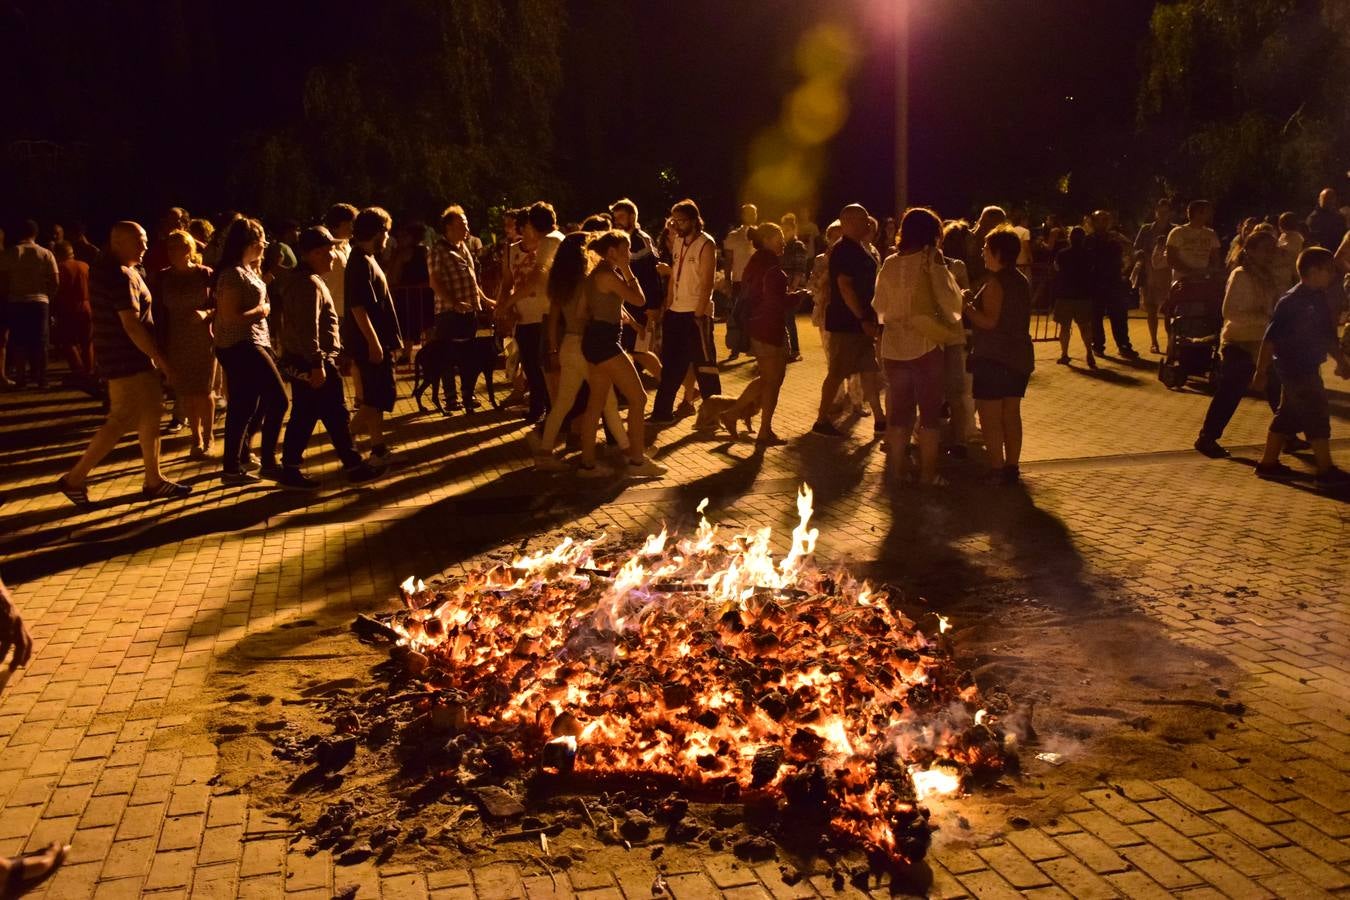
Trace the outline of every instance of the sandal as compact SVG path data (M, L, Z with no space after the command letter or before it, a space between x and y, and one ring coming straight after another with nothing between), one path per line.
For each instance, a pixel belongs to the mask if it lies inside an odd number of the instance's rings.
M70 849L70 845L52 842L40 850L27 853L8 859L9 871L4 886L4 895L17 897L28 889L45 880L62 865Z
M142 489L142 495L145 500L166 499L174 499L186 497L191 493L191 487L185 484L164 480L153 488L146 487Z
M55 488L75 506L82 509L87 509L91 505L88 492L86 487L73 488L68 485L63 474L55 483Z

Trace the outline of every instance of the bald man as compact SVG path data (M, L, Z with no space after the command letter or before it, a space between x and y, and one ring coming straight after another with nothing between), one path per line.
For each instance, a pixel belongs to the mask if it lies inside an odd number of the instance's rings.
M190 493L190 486L166 480L160 470L159 459L162 400L161 374L173 380L164 357L154 338L150 292L135 266L143 260L147 247L147 232L136 222L119 222L113 227L109 251L91 268L90 287L94 344L100 370L108 379L109 411L106 419L75 466L58 480L55 487L77 507L88 508L90 503L86 486L87 477L129 430L137 431L144 465L143 496L147 499L183 498Z
M839 218L842 236L829 255L829 299L825 311L826 346L828 369L822 387L818 418L811 431L831 437L842 437L844 433L830 421L829 415L841 383L853 374L859 374L865 400L873 412L875 433L881 436L886 426L880 403L880 381L874 341L879 330L872 306L878 263L864 245L871 225L867 210L859 204L850 204L841 211Z

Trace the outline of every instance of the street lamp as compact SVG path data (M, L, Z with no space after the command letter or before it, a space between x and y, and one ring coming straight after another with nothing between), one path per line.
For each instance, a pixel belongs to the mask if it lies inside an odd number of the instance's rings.
M908 68L909 46L909 0L891 0L895 16L895 124L894 128L895 144L895 214L898 220L903 214L908 204L909 123L909 99Z

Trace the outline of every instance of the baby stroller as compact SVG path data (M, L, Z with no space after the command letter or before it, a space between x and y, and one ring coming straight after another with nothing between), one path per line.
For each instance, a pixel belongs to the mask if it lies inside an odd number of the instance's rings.
M1217 387L1220 369L1219 338L1223 323L1222 314L1223 283L1219 278L1195 281L1177 281L1172 284L1167 298L1160 310L1166 324L1167 338L1166 356L1160 361L1158 377L1165 386L1173 390L1180 390L1193 378L1203 378L1210 392Z

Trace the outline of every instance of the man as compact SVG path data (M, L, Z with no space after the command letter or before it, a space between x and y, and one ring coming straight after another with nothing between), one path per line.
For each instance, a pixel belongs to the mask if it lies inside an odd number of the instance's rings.
M69 229L69 239L74 251L75 259L91 266L97 261L101 254L101 250L88 239L86 227L83 222L76 221Z
M712 298L717 250L712 238L703 231L703 221L695 201L688 199L675 203L670 212L676 238L672 250L672 269L662 308L661 380L653 403L651 423L662 426L674 423L673 408L677 393L692 364L701 395L705 400L721 392L711 328Z
M824 317L828 368L822 387L817 419L812 429L814 433L840 438L845 434L830 421L830 410L835 401L840 385L851 375L859 374L865 400L873 412L875 433L879 436L884 433L886 425L880 404L879 373L874 342L879 330L872 304L879 261L863 246L870 228L870 215L860 204L850 204L841 211L839 218L841 237L829 252L828 263L829 298Z
M617 201L609 207L614 227L628 234L630 241L630 265L647 302L643 308L625 303L625 307L640 326L647 327L658 318L664 292L658 266L659 261L653 239L640 227L638 209L633 201L625 198ZM621 342L625 350L631 354L635 352L637 335L633 328L625 324L621 336Z
M781 225L785 241L781 264L784 271L788 278L788 291L800 298L806 291L806 282L811 260L806 244L800 239L797 216L790 212L782 216ZM797 330L796 314L799 304L794 304L793 308L789 309L786 316L786 324L789 346L789 362L801 360L799 338Z
M474 373L471 367L461 364L460 360L475 335L480 314L494 305L479 287L472 252L466 240L470 231L466 213L460 205L451 205L445 209L440 218L441 235L429 251L427 258L428 277L434 296L434 339L451 344L451 368L445 373L448 410L459 408L450 380L455 368L459 370L461 394L465 408L471 410L478 407L474 394Z
M190 224L191 218L187 210L179 207L171 207L161 217L157 225L154 238L144 260L143 271L149 274L158 273L169 266L166 245L166 240L169 234L176 230L187 230Z
M564 237L557 229L556 213L550 204L540 201L530 206L526 213L521 242L525 257L520 271L513 272L511 289L502 308L502 314L514 318L516 322L514 334L521 368L527 380L529 394L526 421L532 428L545 417L550 407L547 383L544 371L544 320L550 306L546 291L548 274L554 256Z
M323 280L333 300L338 316L342 317L345 312L345 271L351 251L350 244L353 228L358 211L354 206L346 203L337 203L330 207L324 217L323 224L333 236L337 243L334 248L334 263L328 274L323 276Z
M730 231L725 240L723 246L726 256L727 276L731 286L731 310L728 326L729 331L739 330L738 309L742 301L742 283L744 270L754 251L752 236L758 221L757 207L753 204L747 203L740 207L740 226ZM739 357L741 351L733 349L728 359L733 360Z
M1166 259L1172 270L1172 281L1196 281L1208 279L1222 271L1221 244L1212 227L1213 212L1212 203L1204 200L1194 200L1187 205L1187 222L1172 229L1168 234L1166 246Z
M1345 218L1339 210L1337 192L1329 187L1322 190L1319 194L1316 207L1308 217L1306 223L1309 231L1308 246L1319 246L1334 252L1338 249L1347 229Z
M336 362L341 349L338 315L331 296L322 278L333 268L338 240L324 227L309 228L294 239L298 253L298 266L279 273L273 287L278 300L280 369L291 384L292 406L283 444L281 486L311 490L319 487L319 482L302 474L300 464L317 422L322 422L350 483L364 483L378 476L378 471L362 460L349 431L349 414Z
M393 219L379 206L361 210L352 223L352 246L344 277L344 289L347 307L342 342L349 347L357 370L360 388L359 409L350 424L351 430L369 435L371 454L379 460L387 459L390 452L384 440L384 416L393 411L396 396L394 361L403 344L401 329L386 276L378 261L387 244Z
M1112 214L1105 210L1097 210L1090 216L1091 232L1084 242L1084 250L1089 258L1093 284L1092 313L1094 353L1101 356L1105 353L1106 338L1104 320L1109 320L1113 339L1120 357L1129 360L1139 359L1139 353L1133 349L1129 335L1128 298L1123 278L1125 271L1125 249L1129 241L1114 231Z
M59 284L59 274L56 259L51 251L37 243L39 229L36 221L28 220L21 224L18 243L0 253L0 295L6 298L10 365L15 370L17 387L26 387L30 372L39 389L47 388L46 367L51 300L56 296ZM0 368L5 361L0 355Z
M73 468L58 480L55 488L80 508L89 507L86 479L91 470L99 464L129 430L137 430L144 467L143 496L147 499L180 498L189 495L191 487L164 479L159 463L162 392L159 375L172 379L166 360L155 339L150 293L136 267L142 262L148 245L146 231L136 222L122 221L113 227L108 251L90 271L90 289L95 353L101 372L108 380L109 410L105 421Z

